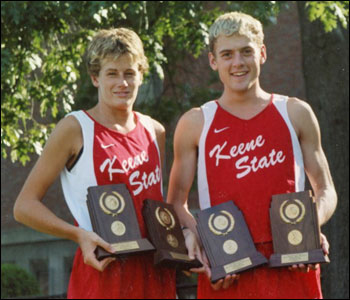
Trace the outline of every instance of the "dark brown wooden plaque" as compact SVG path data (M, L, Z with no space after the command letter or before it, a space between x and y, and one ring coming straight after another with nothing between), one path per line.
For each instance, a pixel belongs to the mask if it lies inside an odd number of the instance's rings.
M97 234L107 242L113 245L115 249L115 253L110 253L98 246L95 252L98 260L113 256L118 257L124 257L131 254L155 250L152 244L146 239L142 239L132 199L128 190L125 184L116 184L112 185L106 185L90 187L88 189L87 203L93 229Z
M280 267L289 266L297 264L329 263L329 258L324 253L321 247L320 232L320 228L317 213L317 204L310 190L301 192L273 195L270 208L270 216L273 241L274 254L270 258L269 263L270 267Z
M211 281L214 282L229 275L236 274L249 269L254 268L260 265L267 263L267 259L260 253L256 249L245 221L243 215L239 209L234 205L233 200L225 203L206 209L198 213L197 218L197 229L211 266L211 270L212 274Z
M179 269L180 270L188 270L192 268L198 268L203 265L197 260L190 260L187 254L187 249L185 245L185 241L177 215L172 205L164 202L147 199L144 200L143 215L148 231L150 239L156 250L154 257L154 263L159 266Z

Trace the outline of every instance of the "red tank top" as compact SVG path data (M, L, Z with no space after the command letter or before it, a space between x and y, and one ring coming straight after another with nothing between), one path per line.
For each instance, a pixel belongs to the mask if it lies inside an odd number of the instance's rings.
M202 107L205 119L204 127L200 141L199 152L198 180L200 204L202 209L231 200L236 204L243 213L255 243L272 241L269 219L269 207L272 195L282 193L294 192L298 190L303 190L304 186L303 164L300 147L294 130L289 120L286 108L287 97L274 95L266 108L254 117L248 120L241 119L224 110L217 101L209 102Z
M120 183L126 184L132 196L142 235L144 238L146 233L145 226L141 212L144 199L151 199L161 201L163 200L162 191L162 179L160 159L158 148L156 142L142 124L138 120L139 117L135 114L137 119L135 128L127 134L123 134L105 127L99 123L95 121L94 146L94 168L98 185L102 185Z
M79 226L87 230L92 230L86 203L87 188L90 186L122 183L126 184L133 200L138 221L142 236L146 237L146 230L142 215L142 201L147 198L155 200L162 201L162 183L161 164L156 137L151 119L135 112L136 127L127 134L122 134L116 131L109 129L97 122L84 111L71 113L79 122L82 129L84 144L84 149L78 161L71 171L65 169L61 175L62 186L67 203ZM128 257L126 261L113 261L102 273L84 263L84 259L80 247L75 255L67 296L68 298L83 299L164 299L175 298L175 270L154 267L153 253Z
M258 249L268 260L273 251L269 217L269 208L272 195L304 190L304 184L305 176L301 149L295 132L288 116L287 107L288 96L273 95L269 104L265 109L249 120L243 120L224 110L217 101L211 101L201 107L205 121L199 144L198 171L198 185L200 205L203 209L228 201L233 200L242 212ZM306 274L299 272L292 272L285 268L271 269L265 266L242 272L239 280L226 290L214 291L205 275L200 275L198 281L198 299L273 299L322 298L320 283L320 271L311 271Z

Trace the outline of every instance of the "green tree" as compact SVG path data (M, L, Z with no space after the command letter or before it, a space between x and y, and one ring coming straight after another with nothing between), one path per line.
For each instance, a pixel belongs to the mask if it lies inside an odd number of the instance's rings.
M35 152L40 155L44 143L57 121L78 104L87 105L92 102L90 95L94 93L85 72L82 57L94 31L103 28L126 26L135 30L142 38L151 68L151 74L156 74L162 81L164 74L171 80L175 73L176 62L188 54L198 57L208 43L208 28L221 11L218 7L227 5L233 9L239 9L251 13L268 23L275 19L281 7L286 6L285 2L259 1L252 3L243 1L239 4L222 2L190 1L122 1L115 2L105 1L22 1L18 2L1 1L1 148L3 157L10 155L12 161L19 161L24 164L30 159L29 154ZM172 85L172 93L177 99L166 99L161 103L160 98L148 101L145 108L164 117L159 119L169 122L168 117L174 117L174 112L183 110L184 105L181 99L189 99L186 95L188 87Z
M322 267L322 286L325 299L347 299L349 295L349 203L349 153L348 149L349 143L349 30L340 26L331 32L324 33L322 28L327 29L330 25L326 25L320 20L310 23L308 12L304 10L305 3L298 1L303 49L303 70L306 86L307 100L313 108L321 126L323 148L327 157L338 197L338 206L334 216L322 229L331 244L330 253L331 263ZM327 8L319 8L318 15ZM330 24L334 24L332 20Z
M35 152L40 155L43 146L55 123L74 107L87 107L93 103L91 96L95 94L85 71L82 58L89 40L95 31L102 28L125 26L133 29L141 35L151 67L151 74L155 74L160 80L164 80L164 75L170 81L171 98L146 99L142 108L156 114L161 121L168 123L180 112L194 104L199 95L205 93L210 96L212 91L208 89L193 90L186 84L175 85L173 81L176 72L177 62L187 55L198 57L208 44L208 27L221 12L220 7L226 10L240 10L253 15L266 24L276 22L276 18L281 9L288 8L288 1L229 1L223 2L195 1L36 1L1 1L1 148L3 157L10 155L12 162L19 160L24 165L29 159L29 154ZM310 21L319 18L323 23L327 32L335 28L339 22L346 27L348 15L348 1L308 1L305 6L309 13Z

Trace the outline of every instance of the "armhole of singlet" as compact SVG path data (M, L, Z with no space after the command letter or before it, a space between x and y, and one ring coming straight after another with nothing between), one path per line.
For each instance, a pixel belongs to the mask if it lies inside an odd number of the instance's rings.
M138 112L135 112L138 118L138 120L142 125L148 132L151 136L151 138L157 142L157 137L153 122L152 121L151 117L144 115ZM158 147L158 144L157 145Z
M82 146L81 150L80 150L78 155L73 164L68 168L67 167L68 172L72 172L71 171L77 163L79 160L83 152L84 148L84 146Z

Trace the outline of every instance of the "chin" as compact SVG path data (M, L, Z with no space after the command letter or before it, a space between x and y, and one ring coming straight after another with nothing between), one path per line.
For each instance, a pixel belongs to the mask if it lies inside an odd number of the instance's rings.
M230 90L234 93L244 93L249 91L249 87L247 86L243 87L230 87Z
M113 103L113 105L114 107L119 110L127 110L132 109L135 101L135 99L120 99Z

